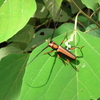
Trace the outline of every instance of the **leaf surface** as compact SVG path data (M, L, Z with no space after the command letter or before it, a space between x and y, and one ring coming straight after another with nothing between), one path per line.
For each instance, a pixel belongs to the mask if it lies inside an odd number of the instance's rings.
M37 100L67 100L65 99L72 100L70 99L77 100L83 100L83 98L86 100L95 99L99 98L100 94L99 96L100 91L98 89L100 87L99 82L100 84L100 73L99 69L100 49L99 51L100 46L99 44L100 38L99 38L85 34L80 31L77 31L77 33L75 36L75 40L72 41L73 43L76 47L80 47L85 46L81 49L77 48L75 50L71 50L77 57L77 59L65 65L57 56L57 55L56 51L52 53L50 54L52 55L44 54L46 55L42 54L51 50L51 48L48 48L43 51L33 62L28 65L26 70L24 78L23 83L22 89L21 96L20 100L25 100L30 99ZM47 43L44 43L33 51L31 55L28 64L35 56L35 55L39 53L39 51L47 45ZM63 26L62 34L61 34L52 40L56 41L57 45L58 43L59 45L65 36L64 28ZM70 27L66 24L63 25L71 29L72 25ZM77 71L72 67L76 66L79 71ZM70 35L70 38L73 33L73 31ZM66 32L70 33L67 31L66 31ZM33 88L36 87L38 88ZM84 96L85 94L85 98Z
M1 23L0 28L0 33L1 31L0 36L0 42L6 41L6 40L10 38L15 34L21 29L23 28L28 21L31 16L32 16L36 9L36 5L34 0L5 0L0 9L0 25Z
M23 77L24 71L26 64L28 56L29 55L22 54L24 55L17 55L13 54L8 56L7 56L0 61L0 99L3 100L20 100L18 99L19 97L20 91L22 83L22 79Z

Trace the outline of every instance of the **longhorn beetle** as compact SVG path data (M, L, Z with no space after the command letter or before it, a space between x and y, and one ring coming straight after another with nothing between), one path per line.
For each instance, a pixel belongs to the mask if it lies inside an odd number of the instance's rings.
M48 54L52 52L55 50L58 53L58 56L60 58L60 54L64 55L67 58L66 60L69 62L71 61L69 59L75 60L76 59L76 56L73 54L72 53L64 48L61 45L63 42L60 43L60 45L56 44L56 42L52 41L54 35L54 31L56 31L54 30L52 35L49 44L44 48L28 63L28 66L40 53L43 52L46 48L51 47L52 48L52 50L43 54ZM51 72L52 72L53 68L52 67L50 73L46 82L45 82L46 83L40 86L37 87L30 86L29 84L26 83L28 85L33 88L39 88L39 87L42 87L45 86L48 82L51 75ZM64 63L67 63L64 60L61 59ZM55 29L57 25L57 22L55 26ZM77 70L77 68L76 67L74 67ZM68 58L70 58L68 59ZM74 49L74 48L73 48Z

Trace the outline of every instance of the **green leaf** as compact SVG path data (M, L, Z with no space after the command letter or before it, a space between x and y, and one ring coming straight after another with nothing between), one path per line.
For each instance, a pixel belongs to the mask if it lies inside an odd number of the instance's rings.
M98 6L99 1L100 2L99 0L94 0L96 1L92 0L87 0L89 1L85 0L81 0L84 5L88 8L93 9L91 10L96 11L96 10Z
M0 99L3 100L20 100L18 99L19 97L20 91L22 83L22 79L23 77L24 71L26 64L28 56L29 55L22 54L24 55L16 55L12 54L14 55L10 55L4 58L0 61Z
M93 35L91 36L99 37L100 39L100 28L97 28L97 25L93 24L89 25L86 29L86 34Z
M73 14L77 13L79 11L75 5L71 2L70 3L71 9ZM74 0L74 1L78 6L79 7L82 9L85 7L82 3L81 0ZM71 0L69 0L69 1L70 1Z
M50 51L52 49L50 47L46 49L31 63L27 66L27 67L23 81L22 91L21 92L21 96L20 100L28 100L26 99L35 100L58 100L67 100L65 99L71 100L72 98L75 100L80 99L78 100L83 100L83 98L86 100L95 99L99 98L100 94L99 95L100 91L99 89L100 85L99 86L100 80L99 62L100 56L100 52L99 48L100 46L99 44L100 38L97 38L83 33L79 31L77 31L77 33L75 37L75 40L73 41L75 46L80 47L84 46L80 51L79 47L74 50L74 54L78 57L77 58L75 61L71 61L71 65L69 62L66 66L57 56L56 51L52 53L51 52L51 56L47 54L44 55L43 53ZM44 43L34 50L31 55L28 63L43 49L47 44L48 43ZM65 36L65 32L53 39L59 45ZM77 71L72 67L75 66L77 67L79 71ZM48 76L50 79L48 81ZM33 88L36 87L37 87L39 88ZM71 52L73 51L72 49ZM42 86L40 87L37 86ZM52 72L51 70L52 68Z
M54 20L57 20L57 16L59 15L57 15L59 11L62 1L63 0L43 0L45 4L51 15Z
M83 32L79 32L80 42L79 41L79 46L85 45L84 46L84 48L82 50L83 54L83 58L79 60L81 62L79 62L80 64L78 65L79 71L77 79L78 87L78 92L80 96L80 100L84 98L85 100L88 99L86 100L92 99L94 100L100 97L99 92L100 94L100 90L98 88L100 87L99 82L100 84L100 75L99 77L100 73L99 68L100 50L100 46L99 44L100 38L96 38L96 37L84 34L81 33ZM85 99L84 97L85 95Z
M13 47L22 51L22 52L17 53L16 51L17 54L25 52L22 50L26 50L25 49L27 46L27 44L22 42L13 42L11 43L6 47L10 46L8 47Z
M0 0L0 7L2 5L5 0Z
M21 29L23 28L28 21L31 16L33 15L36 10L36 5L34 0L23 0L25 1L21 0L6 0L0 8L0 25L1 23L0 28L0 32L1 30L0 37L0 42L5 41L10 38L15 34Z
M48 13L48 11L45 6L43 1L39 0L37 2L37 8L36 12L34 16L38 18L43 18L47 17Z
M71 9L69 8L65 9L67 8L66 7L62 8L61 16L59 20L59 22L64 22L68 21L71 16ZM56 18L56 21L58 21L58 17L60 16L59 14Z
M33 38L34 33L33 26L28 24L26 26L15 35L10 39L7 41L12 42L19 42L29 44L30 42ZM24 37L24 38L23 39L23 37Z
M30 44L29 44L25 50L26 51L27 51L36 47L42 43L47 39L50 38L54 30L55 29L46 28L42 29L37 32L36 31L35 38L33 38L33 39Z
M100 23L100 10L98 13L98 20Z
M24 52L20 49L13 46L7 46L5 47L4 47L0 49L0 55L1 53L0 58L0 59L10 54L17 54L22 53Z

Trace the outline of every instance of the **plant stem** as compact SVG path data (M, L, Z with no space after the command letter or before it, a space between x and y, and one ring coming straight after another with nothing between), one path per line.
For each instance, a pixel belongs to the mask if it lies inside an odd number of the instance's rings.
M74 4L81 13L94 23L99 27L100 27L100 25L95 21L82 11L79 7L74 1L75 0L70 0L70 2Z

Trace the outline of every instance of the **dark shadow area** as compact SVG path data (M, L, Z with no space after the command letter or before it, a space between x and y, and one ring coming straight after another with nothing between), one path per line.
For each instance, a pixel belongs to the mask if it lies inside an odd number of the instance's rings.
M66 56L61 53L58 52L58 53L60 56L60 60L62 60L62 62L66 65L70 64L72 67L73 68L77 71L78 71L77 67L72 64L75 64L76 66L76 61L78 65L79 63L79 61L75 59L71 59L70 57Z
M5 42L0 43L0 48L5 47L9 44L9 43L5 41Z
M100 96L99 98L96 99L99 100L100 100Z
M40 35L43 36L46 34L43 32L41 32Z

